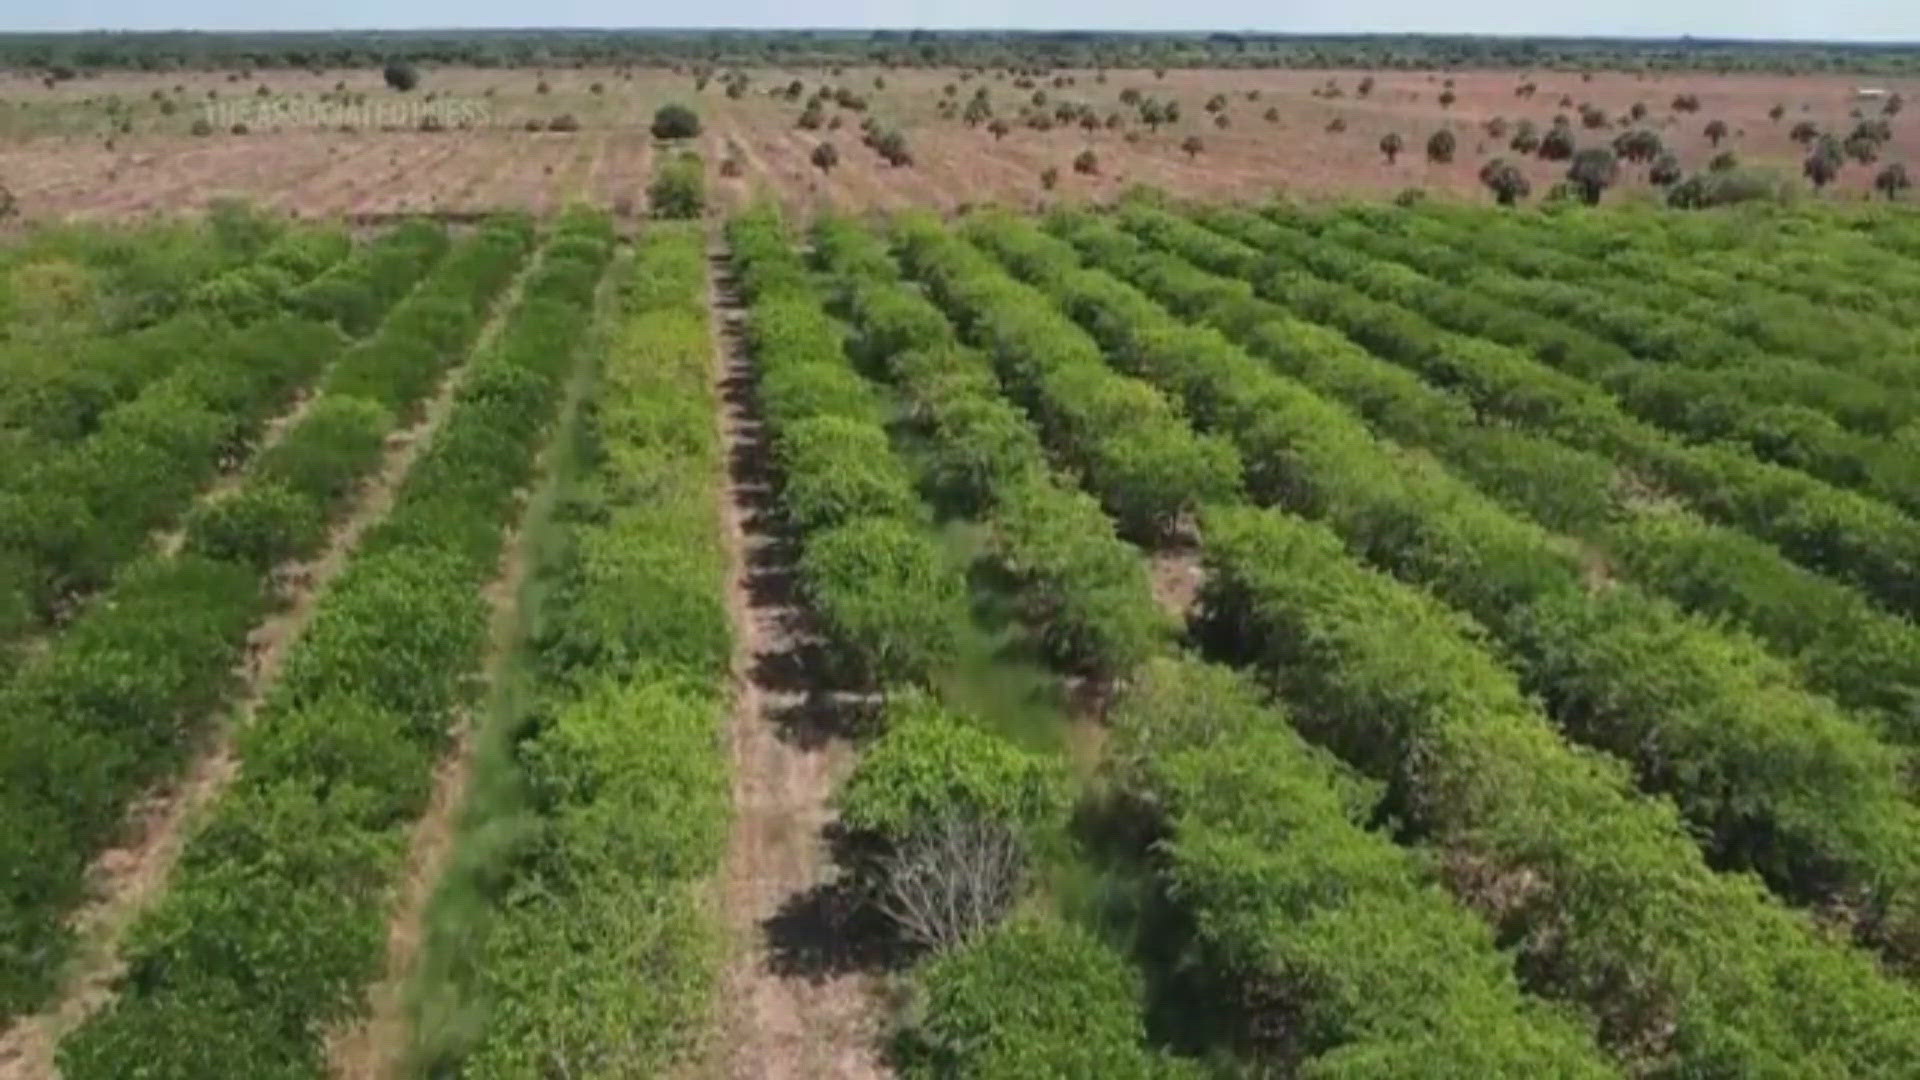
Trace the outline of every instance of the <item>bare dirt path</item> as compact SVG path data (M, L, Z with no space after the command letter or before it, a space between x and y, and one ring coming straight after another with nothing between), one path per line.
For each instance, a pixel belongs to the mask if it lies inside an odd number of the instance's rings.
M809 1080L887 1076L878 1048L882 1012L877 974L853 946L824 833L832 823L831 793L853 760L843 700L820 676L818 639L800 602L794 575L795 546L779 524L766 432L755 413L752 370L743 341L743 316L725 255L712 254L711 283L722 428L729 461L722 515L731 568L727 601L735 632L734 701L726 734L732 769L733 824L719 886L719 901L735 950L722 976L722 1030L705 1074L734 1080Z
M399 1075L406 1061L411 1031L404 997L425 940L425 915L453 853L471 776L479 717L468 711L457 718L448 747L436 767L429 804L410 834L405 866L388 924L386 963L381 979L368 989L369 1012L360 1021L333 1034L327 1046L330 1075L347 1080L368 1080ZM530 567L527 522L551 496L547 486L553 453L551 440L540 452L522 504L522 513L503 543L498 572L485 591L490 615L487 651L481 664L482 691L475 700L488 708L501 671L522 630L519 603ZM551 435L564 429L566 417L577 409L584 391L587 353L583 348ZM480 344L485 346L499 330L503 318L497 315ZM517 297L510 297L499 312L510 311ZM614 274L603 279L602 298Z
M343 571L365 532L387 516L400 485L453 404L468 367L462 363L448 375L415 424L389 435L380 469L362 484L351 513L335 527L323 551L310 561L278 569L275 577L285 604L251 633L239 701L213 729L206 746L174 783L143 798L131 811L127 843L103 853L88 871L94 898L72 916L81 944L54 1003L42 1012L22 1018L0 1036L0 1080L50 1080L58 1075L53 1056L58 1041L109 1001L126 964L118 952L127 931L162 892L189 835L191 825L235 778L241 765L234 753L235 737L265 701L292 646L306 629L326 588ZM511 295L495 308L505 311Z

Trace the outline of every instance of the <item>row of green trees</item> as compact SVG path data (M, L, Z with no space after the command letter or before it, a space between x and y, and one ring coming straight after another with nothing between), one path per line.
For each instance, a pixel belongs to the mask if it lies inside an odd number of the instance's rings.
M723 945L702 893L724 847L728 795L724 756L714 736L723 714L732 638L723 601L727 558L719 535L714 480L722 468L706 304L705 236L694 226L662 225L643 233L619 284L620 297L575 438L552 448L559 472L555 527L531 532L532 583L521 599L529 677L483 739L462 845L431 911L415 1018L414 1068L423 1073L507 1076L662 1071L692 1042L710 1009Z
M1781 908L1750 877L1712 873L1670 803L1638 797L1617 761L1570 749L1485 645L1481 628L1416 590L1354 563L1347 540L1326 528L1270 511L1222 510L1202 516L1212 640L1256 663L1301 706L1300 721L1312 736L1388 785L1387 810L1446 852L1450 883L1521 942L1520 971L1530 989L1584 1003L1599 1018L1602 1042L1635 1069L1897 1075L1911 1049L1913 993L1889 979L1864 955L1832 944L1808 917ZM1114 350L1118 360L1185 390L1199 420L1269 441L1248 460L1273 461L1272 479L1289 502L1332 516L1345 532L1368 520L1416 561L1435 542L1471 526L1472 493L1447 489L1446 475L1374 444L1359 424L1203 332L1128 322L1153 312L1108 283L1070 274L1060 276L1066 308L1132 342ZM1522 559L1519 576L1495 575L1490 586L1523 596L1534 589ZM1377 496L1377 513L1362 519L1340 509ZM1500 559L1470 559L1470 570L1504 570Z
M1033 850L1056 846L1068 819L1068 787L1063 763L1027 752L929 699L914 694L891 702L883 734L868 746L838 798L842 822L858 840L868 899L891 919L902 939L934 953L915 970L894 1043L894 1060L904 1075L1162 1075L1163 1061L1145 1052L1138 977L1111 949L1085 932L1035 910L1016 913L1031 881ZM893 382L909 403L910 421L931 444L933 498L966 516L995 514L996 552L1015 574L1034 567L1043 547L1020 539L1019 511L1003 509L1025 489L1057 504L1070 494L1051 478L1032 427L999 395L985 358L959 349L944 316L899 279L884 242L848 220L826 217L815 224L812 247L833 307L851 319L850 358ZM1149 619L1156 615L1139 558L1114 536L1111 523L1090 499L1066 504L1091 514L1062 524L1088 528L1076 551L1128 560L1121 572ZM1057 555L1051 579L1021 576L1034 626L1055 610L1038 599L1040 589L1061 584Z
M31 379L7 443L19 454L0 486L0 641L49 624L82 598L110 582L116 570L147 548L152 531L177 518L207 481L244 455L267 421L332 362L346 342L336 330L303 311L297 300L301 273L312 277L346 254L344 233L294 231L265 246L260 257L205 281L223 299L189 304L189 310L147 329L84 340L72 354L55 342L36 343L64 361L62 374L54 380ZM432 261L410 236L391 236L369 247L412 252L410 286ZM365 257L338 264L363 266Z
M727 234L751 301L747 333L759 371L758 401L772 436L771 450L780 472L783 516L801 537L800 577L808 599L840 646L851 675L879 686L926 682L937 667L951 659L963 613L964 581L935 545L909 471L892 452L880 396L850 367L844 328L825 311L824 300L774 209L766 206L731 220Z
M983 348L1017 401L1037 417L1050 444L1075 468L1129 537L1168 537L1193 508L1231 495L1239 488L1241 463L1231 447L1222 440L1195 435L1169 400L1149 385L1110 370L1093 340L1057 313L1040 293L995 271L980 254L939 229L908 226L901 230L902 253L910 272L928 285L968 338Z
M248 633L272 601L273 570L283 558L312 553L354 486L378 459L395 414L375 402L324 394L272 450L255 459L234 492L189 514L182 553L136 560L39 655L23 666L0 695L7 702L0 743L6 813L17 825L0 844L0 866L14 883L0 956L0 999L9 1013L41 1001L72 942L59 917L81 897L86 863L123 825L124 806L142 787L175 768L227 699ZM473 303L495 289L520 256L476 240L463 255L444 262L365 347L404 337L411 310L430 303L429 295L467 290ZM422 253L412 263L424 271L433 259ZM414 346L438 352L448 343L430 342Z
M60 1069L69 1077L316 1073L322 1069L326 1029L356 1017L386 952L388 906L410 828L428 800L436 757L447 741L455 710L468 701L489 631L485 586L497 574L505 521L514 516L585 330L610 239L604 218L564 222L498 339L474 360L449 413L397 490L392 510L363 540L346 570L321 599L312 623L290 650L282 675L237 742L241 774L190 838L167 892L137 923L124 950L129 973L114 1001L61 1042ZM518 259L528 229L523 222L507 227L518 239L495 248L508 261Z
M990 523L994 554L1019 583L1024 604L1052 659L1066 667L1098 674L1123 673L1156 650L1169 633L1169 622L1151 602L1144 562L1118 535L1099 503L1053 469L1025 413L1005 399L987 357L960 345L943 313L916 289L902 282L883 241L848 222L828 221L815 230L815 247L836 277L837 303L857 329L852 343L855 355L872 370L884 374L906 400L914 423L925 430L933 447L931 471L941 499L965 514ZM936 241L938 224L919 218L902 225L903 246Z
M1147 832L1171 832L1155 860L1165 888L1192 915L1209 968L1201 978L1232 1015L1215 1018L1226 1038L1257 1059L1335 1072L1357 1061L1477 1060L1499 1071L1605 1074L1597 1055L1577 1027L1522 999L1486 928L1433 885L1421 860L1362 827L1380 791L1300 740L1250 686L1226 671L1162 651L1126 670L1128 688L1116 715L1115 771L1127 796L1154 818ZM1041 976L988 942L961 960L937 964L923 976L926 1015L916 1018L913 1044L943 1049L942 1066L996 1062L1102 1062L1103 1074L1141 1075L1139 1057L1118 1050L1139 1040L1120 1031L1073 1042L1080 1019L1035 1007L1026 995L1005 1006L994 1000L1008 985L1038 985L1048 1004L1116 985L1115 977L1096 978L1069 937L1041 951L1071 951L1083 959ZM989 988L951 970L997 969L1005 981ZM1311 1017L1294 1038L1274 1040L1272 1030ZM1153 603L1146 581L1129 582L1136 603ZM969 1033L967 1056L952 1051L961 1033ZM1070 990L1069 979L1095 983Z
M1595 592L1578 546L1503 508L1431 462L1378 442L1358 417L1285 379L1211 329L1187 326L1133 288L1102 272L1069 270L1054 274L1048 287L1078 319L1097 328L1116 361L1184 394L1201 420L1232 437L1247 459L1270 463L1272 472L1255 480L1255 495L1325 519L1358 555L1424 587L1480 621L1511 651L1510 659L1572 739L1601 747L1636 765L1643 785L1670 796L1703 832L1710 852L1719 863L1751 868L1797 900L1823 903L1840 894L1862 903L1863 929L1905 956L1920 901L1920 866L1906 850L1920 835L1920 813L1905 799L1904 757L1828 700L1795 687L1790 672L1747 638L1726 634L1625 581ZM1013 217L978 215L971 232L990 247L1052 245L1061 263L1077 262L1072 247Z
M1920 610L1920 543L1905 517L1885 504L1832 487L1801 472L1759 461L1739 448L1713 444L1688 446L1625 414L1603 392L1558 373L1518 351L1461 335L1447 335L1411 313L1297 273L1256 282L1263 291L1277 285L1295 287L1296 293L1334 298L1312 314L1385 358L1415 368L1469 397L1479 409L1572 445L1603 454L1708 517L1771 542L1799 563L1857 585L1898 613ZM1153 240L1202 265L1230 274L1241 273L1258 252L1225 236L1166 215L1136 215L1130 223L1151 232Z
M1376 247L1395 250L1403 260L1417 258L1417 242L1373 241L1365 227L1333 226L1317 237L1278 223L1232 216L1219 219L1229 230L1241 226L1267 256L1292 262L1329 281L1411 309L1453 331L1481 337L1525 351L1556 368L1610 392L1629 414L1693 441L1738 440L1760 457L1911 510L1920 506L1920 466L1877 434L1853 430L1807 401L1825 404L1845 420L1866 413L1868 425L1898 424L1903 417L1885 408L1898 390L1873 379L1828 369L1809 361L1764 359L1737 354L1706 366L1684 363L1669 352L1654 356L1645 342L1654 335L1669 341L1691 334L1661 312L1616 309L1610 289L1603 297L1594 286L1567 284L1541 289L1537 280L1477 271L1460 286L1431 278L1404 262L1388 261L1370 253ZM1584 311L1632 327L1627 333L1603 338L1560 319L1577 319ZM1494 279L1534 298L1526 305L1501 297ZM1724 349L1710 340L1700 343L1705 352L1689 355L1720 355Z
M1246 280L1212 275L1185 262L1159 257L1103 216L1062 213L1048 223L1095 262L1128 280L1184 318L1212 325L1285 374L1357 412L1379 433L1435 454L1454 471L1509 507L1582 540L1611 575L1624 575L1694 610L1733 619L1795 663L1804 683L1874 716L1886 737L1910 745L1915 739L1913 703L1920 690L1920 629L1874 606L1857 590L1793 564L1772 547L1737 530L1712 524L1679 507L1639 497L1642 488L1604 456L1498 423L1484 423L1470 400L1368 353L1337 333L1299 320L1278 305L1255 299Z
M1733 308L1703 319L1701 309L1717 307L1709 300L1688 301L1684 291L1647 282L1642 276L1554 250L1528 235L1512 235L1509 223L1495 222L1483 229L1416 214L1404 255L1434 257L1415 265L1495 301L1528 305L1630 352L1636 358L1705 373L1765 404L1795 404L1828 413L1845 426L1869 434L1883 434L1920 415L1920 395L1909 386L1891 385L1871 375L1768 351L1761 328L1728 317ZM1452 248L1451 256L1441 256L1430 248Z

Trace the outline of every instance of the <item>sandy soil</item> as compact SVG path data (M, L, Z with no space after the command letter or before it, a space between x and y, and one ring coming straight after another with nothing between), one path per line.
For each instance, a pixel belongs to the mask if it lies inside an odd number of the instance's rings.
M845 726L845 696L823 691L816 658L816 637L798 600L791 540L778 531L764 429L753 413L750 367L741 336L741 311L722 256L716 255L712 288L716 318L716 372L725 405L721 421L730 461L722 528L732 562L727 601L735 627L734 702L726 735L732 764L734 819L719 887L720 904L736 950L722 978L722 1030L706 1072L738 1080L803 1080L887 1076L877 1049L881 1023L878 976L855 954L824 836L833 818L830 795L852 760Z

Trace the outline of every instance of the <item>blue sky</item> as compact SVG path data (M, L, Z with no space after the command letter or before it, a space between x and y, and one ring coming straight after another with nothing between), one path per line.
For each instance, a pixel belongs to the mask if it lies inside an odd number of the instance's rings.
M69 0L36 4L15 0L0 10L0 30L116 29L305 29L419 27L611 26L860 27L970 27L1172 29L1251 29L1300 32L1375 32L1388 31L1750 37L1899 41L1920 41L1920 0L1624 0L1579 4L1541 0L1366 0L1309 0L1279 5L1248 0L975 0L812 0L713 0L687 5L609 0L298 0L264 4L256 0Z

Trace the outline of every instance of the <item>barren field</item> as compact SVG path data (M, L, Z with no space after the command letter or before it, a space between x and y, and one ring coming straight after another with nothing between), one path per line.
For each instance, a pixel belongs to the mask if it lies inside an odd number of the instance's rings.
M1570 117L1580 145L1610 142L1630 125L1652 128L1688 171L1702 169L1716 152L1704 130L1715 119L1729 130L1719 149L1797 177L1805 151L1789 135L1801 120L1841 137L1880 106L1854 100L1863 85L1913 98L1920 82L1825 76L1378 72L1363 96L1359 71L1061 71L1022 88L1000 71L970 77L946 70L749 70L745 93L729 97L723 71L696 92L693 76L662 70L426 69L420 88L404 96L385 87L378 71L104 74L47 86L20 72L0 80L0 176L27 217L118 216L196 208L232 195L305 215L469 214L510 207L546 212L580 199L617 210L641 203L655 148L645 126L655 107L673 100L696 106L706 124L700 142L722 208L770 191L791 211L1109 199L1133 183L1215 198L1254 199L1282 190L1304 198L1390 194L1411 187L1467 199L1488 200L1476 177L1487 159L1503 155L1521 162L1539 198L1565 171L1565 164L1514 153L1486 130L1490 120L1530 120L1543 132L1559 113ZM803 102L772 94L797 78L809 93L824 83L863 95L865 111L830 108L820 131L797 126ZM859 125L867 116L904 134L915 163L894 168L861 143ZM1011 126L1001 137L939 112L948 87L956 107L985 85L993 113ZM1050 113L1063 104L1089 107L1101 123L1091 132L1072 122L1037 131L1019 121L1021 106ZM1179 120L1149 129L1119 97L1127 89L1181 106ZM1843 198L1866 198L1879 165L1849 163L1828 192ZM1428 161L1426 139L1443 126L1454 130L1459 149L1448 164ZM1917 122L1902 112L1881 162L1905 158ZM1647 197L1645 164L1627 167L1613 198ZM840 164L824 173L809 162L822 141L836 145ZM1579 108L1590 103L1612 118L1605 129L1583 128ZM1406 148L1390 166L1378 147L1387 132L1400 134ZM1095 173L1076 172L1073 159L1088 149L1098 158ZM439 116L445 131L420 131L420 116ZM1673 110L1680 95L1697 95L1698 111ZM1638 125L1624 122L1637 102L1647 109ZM737 176L716 175L728 157L738 162ZM1049 167L1059 171L1051 192L1041 182ZM1225 101L1217 115L1204 107L1217 94ZM1538 89L1525 99L1515 89L1529 81Z

